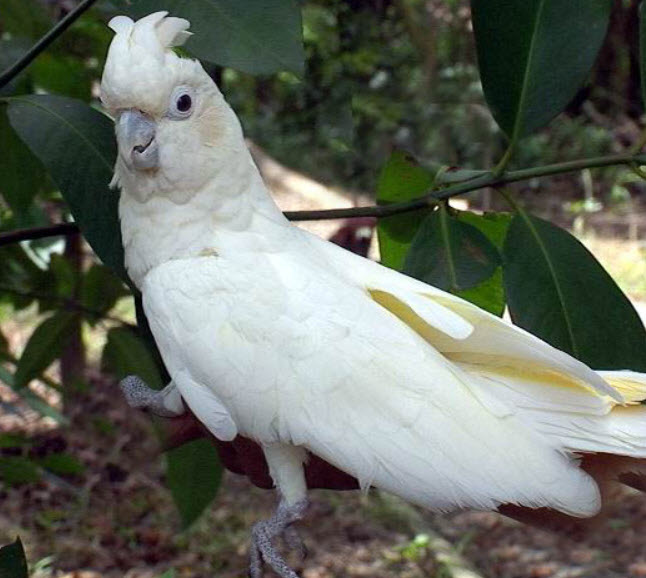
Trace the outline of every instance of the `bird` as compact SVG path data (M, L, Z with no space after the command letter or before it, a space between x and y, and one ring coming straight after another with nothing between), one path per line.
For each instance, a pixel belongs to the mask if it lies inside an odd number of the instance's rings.
M248 150L238 118L199 61L174 51L190 36L190 22L161 11L136 20L117 15L108 25L114 31L101 80L102 105L114 120L118 151L112 186L120 190L119 214L127 273L140 291L149 325L171 379L165 389L155 393L136 375L125 379L121 385L131 405L172 417L189 409L214 437L226 443L242 437L260 445L279 498L274 514L251 528L250 576L260 578L267 565L282 578L298 578L274 544L282 536L292 548L301 547L293 524L304 516L308 501L304 469L312 455L353 478L362 489L379 488L437 513L463 509L506 511L521 518L527 512L551 511L573 519L593 517L599 513L612 481L643 483L646 433L646 375L628 370L597 371L538 338L460 298L357 255L292 225L274 203Z

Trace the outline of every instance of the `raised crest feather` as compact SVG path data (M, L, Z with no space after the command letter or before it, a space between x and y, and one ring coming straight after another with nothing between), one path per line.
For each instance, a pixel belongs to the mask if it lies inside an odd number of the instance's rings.
M162 49L166 49L183 45L192 34L188 31L191 22L182 18L168 17L168 11L159 11L146 16L135 23L131 18L121 15L111 19L108 25L117 35L132 35L138 44L147 45L156 40Z

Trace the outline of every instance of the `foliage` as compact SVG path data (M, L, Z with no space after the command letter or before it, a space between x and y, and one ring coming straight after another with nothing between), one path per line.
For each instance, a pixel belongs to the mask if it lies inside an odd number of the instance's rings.
M96 90L110 36L104 21L118 10L137 15L164 8L191 19L195 35L185 50L208 61L207 70L217 77L253 139L293 166L348 187L376 188L379 244L383 263L466 298L498 316L508 306L514 322L595 367L646 369L646 332L632 306L598 262L568 232L526 212L512 190L500 189L505 179L521 180L574 170L561 162L563 150L574 150L583 156L608 155L611 141L604 128L561 116L550 132L535 132L564 110L589 77L610 18L610 0L534 0L524 3L472 0L474 37L467 33L471 16L464 1L312 1L278 0L240 2L232 0L116 0L98 3L19 75L5 77L0 98L0 232L74 220L103 264L91 263L75 247L74 237L36 239L0 247L0 301L15 311L33 308L40 320L19 358L0 334L0 379L31 407L65 424L65 418L27 386L32 379L68 395L70 383L56 383L45 372L57 358L67 359L75 338L88 328L102 329L107 337L102 354L103 367L118 378L135 372L155 387L164 386L165 372L138 306L139 333L114 312L121 301L133 292L124 267L117 211L118 193L109 188L116 152L111 122L100 110ZM168 453L167 479L185 526L193 522L214 496L222 474L214 448L200 439ZM34 0L3 0L0 27L0 66L5 68L28 53L29 47L61 17L57 3ZM23 451L0 458L0 476L5 484L38 480L42 474L73 475L83 467L70 456L51 456L40 462ZM479 214L452 208L448 197L492 185L501 193L508 211ZM636 150L611 158L582 160L574 169L613 166L637 172L646 159ZM405 204L427 195L414 212ZM510 173L511 162L529 169ZM556 164L538 168L539 158Z
M0 578L27 578L28 574L27 563L23 546L19 537L14 543L0 547Z

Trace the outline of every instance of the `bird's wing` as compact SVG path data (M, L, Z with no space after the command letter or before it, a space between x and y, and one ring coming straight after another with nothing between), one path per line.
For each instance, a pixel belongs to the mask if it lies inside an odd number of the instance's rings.
M330 266L336 266L338 271L369 291L375 300L412 327L440 352L453 361L474 364L482 364L488 368L499 367L503 371L510 369L542 374L546 381L577 389L583 387L602 396L607 396L619 402L623 401L621 393L607 383L602 376L574 358L518 327L510 324L462 299L346 251L330 243L311 237L309 241L328 257Z
M549 506L577 515L592 515L600 505L597 486L562 449L559 443L529 428L505 400L484 399L474 392L469 374L428 343L412 327L373 298L366 289L348 282L312 253L286 251L232 264L216 257L171 261L154 269L144 281L144 303L159 347L173 377L184 367L194 382L213 391L217 403L206 395L186 400L210 428L214 424L209 417L224 405L240 433L263 443L280 442L304 447L358 479L365 488L372 485L391 491L413 502L441 510L468 507L490 509L507 502L533 506ZM450 331L454 338L470 335L470 328L456 319L454 313L441 306L432 307L440 328L442 315L455 322Z

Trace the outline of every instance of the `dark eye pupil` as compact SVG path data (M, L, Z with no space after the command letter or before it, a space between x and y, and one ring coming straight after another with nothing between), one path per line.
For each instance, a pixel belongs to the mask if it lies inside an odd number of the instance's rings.
M183 94L183 95L179 97L176 103L177 109L180 112L188 112L192 105L192 101L191 97L187 94Z

